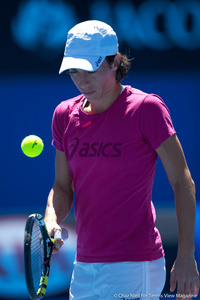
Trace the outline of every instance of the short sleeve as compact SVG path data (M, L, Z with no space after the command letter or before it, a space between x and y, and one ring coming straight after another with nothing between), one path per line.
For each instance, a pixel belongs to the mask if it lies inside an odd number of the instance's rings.
M52 134L53 138L52 140L52 144L57 150L64 151L62 140L63 140L63 136L66 126L66 119L67 115L65 110L64 112L62 108L62 102L61 104L57 106L54 112L52 120Z
M169 110L168 108L160 97L156 95L149 94L144 100L142 106L140 127L143 134L148 143L149 143L154 150L158 148L165 140L171 136L176 133L172 121Z

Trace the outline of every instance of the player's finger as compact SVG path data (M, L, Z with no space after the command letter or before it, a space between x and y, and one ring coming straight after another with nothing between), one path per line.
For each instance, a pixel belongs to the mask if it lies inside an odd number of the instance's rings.
M199 278L198 275L195 281L194 288L194 296L197 296L198 295L200 286Z
M183 283L178 282L177 293L177 297L176 298L177 300L181 300L184 299L185 300L184 296L185 294L185 284Z
M60 249L64 243L64 240L62 239L58 239L60 240L56 240L55 243L54 247L53 248L53 254L57 253Z
M176 286L176 276L174 271L171 271L170 282L170 291L173 292L175 290Z
M195 282L193 282L191 283L190 292L190 299L195 296Z
M188 282L186 282L184 288L184 294L185 292L184 299L187 300L191 300L192 288L194 291L194 283Z

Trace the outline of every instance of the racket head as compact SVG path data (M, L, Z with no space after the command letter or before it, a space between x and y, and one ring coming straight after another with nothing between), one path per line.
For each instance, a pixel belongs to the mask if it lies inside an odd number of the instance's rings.
M46 291L48 282L52 252L54 244L47 231L43 217L39 214L33 214L28 217L25 228L24 241L24 264L26 283L28 292L30 297L34 300L41 299L44 295Z

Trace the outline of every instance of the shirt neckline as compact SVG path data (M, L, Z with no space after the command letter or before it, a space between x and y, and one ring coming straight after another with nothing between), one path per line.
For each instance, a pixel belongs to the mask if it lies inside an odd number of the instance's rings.
M116 103L118 102L121 97L121 96L126 88L127 87L122 85L122 87L121 91L119 95L116 99L108 108L109 109L107 109L100 113L90 114L87 113L83 111L83 109L87 101L87 100L84 96L83 103L81 106L81 113L85 116L89 116L93 118L93 117L100 116L108 112L115 104Z

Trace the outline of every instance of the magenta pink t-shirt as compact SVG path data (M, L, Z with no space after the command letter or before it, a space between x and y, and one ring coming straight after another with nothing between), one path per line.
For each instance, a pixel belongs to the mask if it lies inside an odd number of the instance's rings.
M83 262L108 262L131 261L149 261L157 259L164 255L160 234L155 226L156 215L152 200L152 191L157 155L155 150L168 138L175 133L168 109L164 103L158 96L145 93L139 90L126 86L125 90L107 110L99 114L85 114L81 108L85 99L83 95L63 102L57 106L54 113L52 126L53 132L53 143L56 149L65 152L76 195L75 202L75 210L77 241L77 260Z

